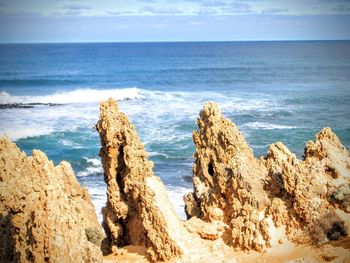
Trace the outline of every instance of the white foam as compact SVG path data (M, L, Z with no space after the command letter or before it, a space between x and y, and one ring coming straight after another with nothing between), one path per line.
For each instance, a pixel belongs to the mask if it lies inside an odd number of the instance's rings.
M161 156L167 159L168 158L169 158L168 154L164 153L156 152L148 151L148 156L150 157Z
M6 133L11 139L15 140L28 137L44 135L54 131L56 132L77 131L78 128L87 133L97 123L99 114L97 102L112 97L116 98L121 100L119 104L120 109L128 115L135 126L145 145L156 143L169 143L176 144L179 149L191 140L192 129L196 128L195 121L205 101L213 100L218 102L225 116L252 110L261 112L279 110L280 106L273 97L263 96L259 99L235 94L224 94L216 92L185 92L153 91L136 88L103 90L93 89L82 89L43 96L14 96L4 92L0 93L0 103L64 103L65 105L54 107L45 106L26 109L12 108L0 110L0 133ZM293 128L290 126L274 125L256 122L247 124L242 128L254 129L258 128L265 129L280 129ZM188 128L192 122L193 128ZM122 100L134 98L136 100ZM181 128L185 124L185 129Z
M102 224L103 218L101 210L106 204L107 199L107 195L106 194L107 188L105 184L102 184L97 186L93 185L87 185L89 194L90 194L92 202L95 208L96 212L99 222L101 222Z
M76 176L81 177L89 176L95 174L100 173L104 172L103 171L102 167L87 167L86 169L77 173Z
M169 185L166 185L165 188L169 198L177 214L181 219L186 220L185 207L183 199L183 196L188 193L193 191L193 189L189 188L182 187ZM88 189L90 195L96 211L99 221L102 222L103 220L102 214L100 209L105 206L107 199L106 193L107 189L105 183L97 186L93 185L87 185Z
M169 198L174 207L177 214L180 218L185 220L186 218L185 209L185 205L183 200L183 196L188 193L193 191L191 190L193 189L189 188L182 187L170 185L166 185L165 187Z
M101 161L100 159L96 158L90 158L84 157L84 158L87 162L88 163L92 164L94 166L102 166Z
M263 129L267 130L278 129L292 129L297 128L296 126L280 125L268 123L258 122L250 122L245 124L244 125L243 123L242 128L255 129Z
M83 148L83 146L70 140L66 139L60 139L59 142L63 145L72 149L79 149Z
M103 169L102 164L100 160L101 159L94 158L90 158L84 157L88 164L92 164L89 166L84 170L77 173L76 176L81 177L83 177L93 175L100 173L103 173Z
M21 103L25 104L32 103L54 103L59 104L82 103L97 102L105 100L112 97L118 100L137 99L142 98L140 92L141 90L137 88L126 88L122 89L107 89L103 90L93 89L79 89L71 91L61 92L48 95L38 96L19 96L11 95L4 91L0 93L0 104L6 104Z
M18 129L14 127L5 127L0 133L0 135L5 135L14 141L22 138L33 137L50 134L51 133L54 131L52 128L44 127L24 127L20 129Z
M93 125L98 121L98 105L86 105L71 104L58 107L39 107L23 109L17 108L4 109L0 110L0 135L5 134L13 140L17 140L23 138L45 135L55 132L62 132L66 131L73 132L82 127L86 131L92 130ZM81 148L81 146L64 138L62 142L61 140L62 145L75 148Z

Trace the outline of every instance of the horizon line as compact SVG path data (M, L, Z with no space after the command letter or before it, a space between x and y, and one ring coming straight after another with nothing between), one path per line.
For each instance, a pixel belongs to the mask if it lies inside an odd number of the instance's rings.
M291 39L259 40L159 40L155 41L151 40L129 41L31 41L1 42L0 40L0 45L23 44L105 44L116 44L123 43L127 44L140 43L204 43L208 43L213 42L211 43L226 42L306 42L329 41L329 42L336 41L350 41L350 37L349 39Z

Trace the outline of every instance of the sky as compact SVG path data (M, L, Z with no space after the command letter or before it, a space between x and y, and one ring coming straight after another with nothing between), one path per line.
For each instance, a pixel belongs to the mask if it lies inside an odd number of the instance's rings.
M130 0L126 1L116 0L0 0L0 43L25 42L131 42L154 41L232 41L267 40L317 40L350 39L350 0L172 0Z

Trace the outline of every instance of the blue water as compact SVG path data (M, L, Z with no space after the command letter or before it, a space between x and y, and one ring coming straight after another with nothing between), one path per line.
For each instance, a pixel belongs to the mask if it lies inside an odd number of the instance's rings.
M224 115L237 124L254 150L256 156L265 155L269 144L280 140L301 158L306 141L314 139L314 134L325 126L329 126L335 131L346 146L350 147L350 41L308 41L302 42L245 42L145 43L73 44L22 44L0 45L0 104L33 103L44 103L27 108L12 108L0 109L0 133L6 133L28 154L34 148L43 150L56 164L65 159L71 163L81 184L88 187L98 212L105 201L105 188L99 156L99 136L93 128L98 119L98 102L111 96L119 100L120 107L132 120L155 166L155 174L161 177L179 214L183 215L182 194L191 190L192 156L194 149L191 132L196 128L195 121L204 102L209 100L218 102ZM59 104L51 107L45 103Z

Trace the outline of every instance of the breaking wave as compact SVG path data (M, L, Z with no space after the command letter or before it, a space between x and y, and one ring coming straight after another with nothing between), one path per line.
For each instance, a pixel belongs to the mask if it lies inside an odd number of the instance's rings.
M0 93L0 104L4 105L7 104L25 104L29 105L52 104L61 104L84 103L97 102L108 99L110 96L118 100L128 100L139 99L143 98L141 94L142 89L135 88L113 89L106 89L102 90L96 89L79 89L71 91L61 92L47 95L37 96L31 96L27 95L21 96L11 95L4 91Z

